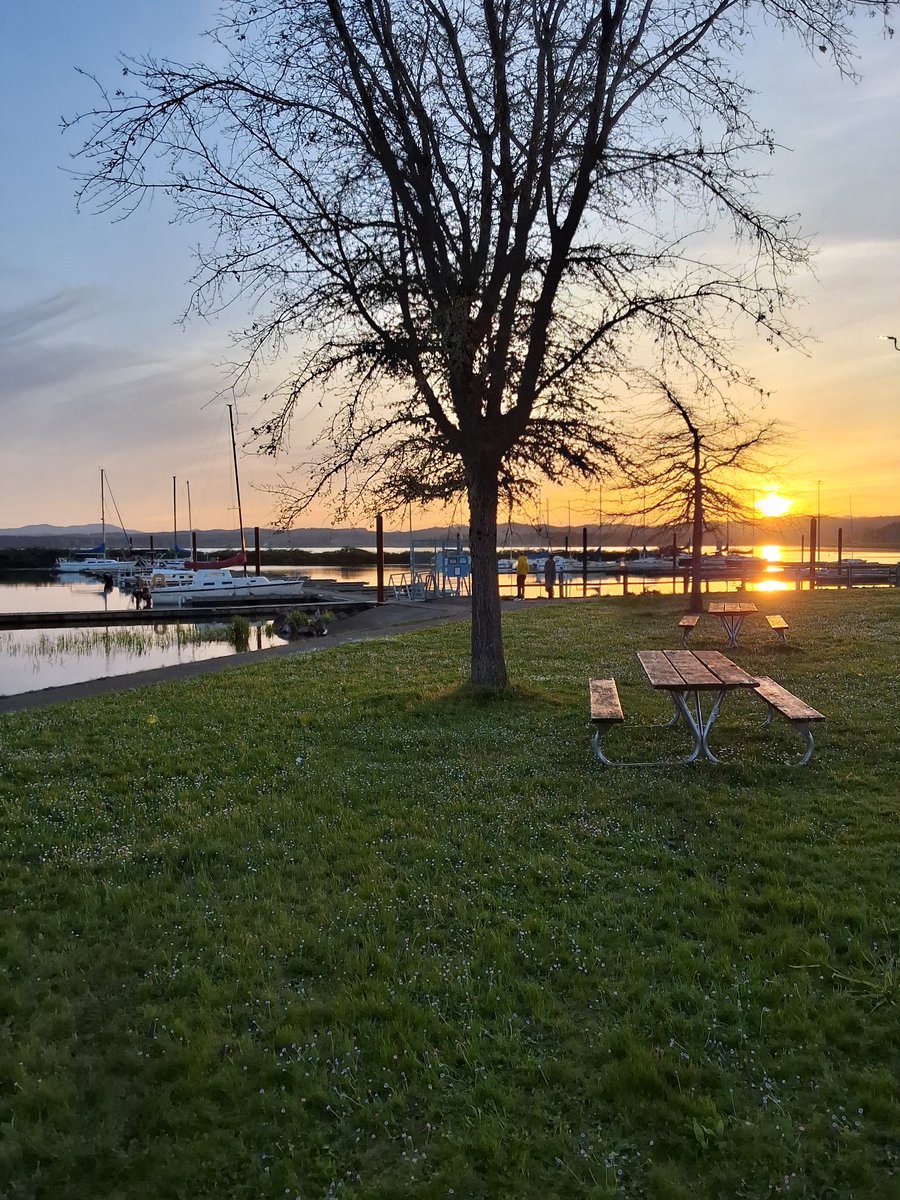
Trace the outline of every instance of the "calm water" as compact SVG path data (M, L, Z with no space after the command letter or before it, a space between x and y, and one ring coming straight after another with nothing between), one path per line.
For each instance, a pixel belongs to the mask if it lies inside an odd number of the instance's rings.
M0 632L0 695L9 695L107 677L233 655L237 652L228 642L206 641L197 644L179 639L177 625L159 626L49 629ZM130 591L114 587L106 591L100 582L85 576L61 578L44 571L0 573L0 612L101 612L133 608ZM375 583L375 569L307 568L301 571L315 579L337 579L348 582ZM249 650L254 651L285 644L282 638L265 634L265 622L252 626ZM269 574L292 574L287 568Z
M236 650L226 642L186 642L178 637L177 625L131 628L0 631L0 695L10 695L55 686L232 655ZM60 579L46 572L18 572L0 575L0 612L25 612L110 611L132 607L131 593L114 588L105 592L101 584L86 577ZM315 580L332 579L376 585L375 568L303 567L303 572ZM631 573L628 591L673 593L672 576L651 576L644 579ZM588 595L621 596L623 589L621 577L589 575ZM250 650L283 644L283 639L268 637L262 624L251 629ZM855 551L854 556L893 564L898 560L898 551L864 549ZM783 580L775 561L764 585L769 590L794 589L794 581ZM515 575L500 575L501 595L510 598L515 595ZM409 571L391 564L385 568L385 583L398 582ZM529 575L526 594L529 598L544 595L541 582ZM734 589L738 581L710 581L710 593ZM566 584L568 595L582 596L581 574ZM798 550L784 549L783 559L799 561ZM824 551L821 561L833 561L837 555ZM681 593L683 586L679 579L673 589Z

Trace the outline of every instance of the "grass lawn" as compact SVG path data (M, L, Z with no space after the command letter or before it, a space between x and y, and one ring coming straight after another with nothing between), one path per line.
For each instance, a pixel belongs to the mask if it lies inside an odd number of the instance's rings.
M801 741L781 720L763 730L761 701L730 696L710 738L723 766L604 769L591 754L587 677L615 675L628 721L604 742L612 757L685 752L684 732L646 727L667 718L666 701L644 684L635 650L678 646L682 601L654 596L507 609L505 626L512 690L490 701L467 693L468 624L329 649L110 697L3 717L0 726L0 890L0 1197L66 1200L471 1197L517 1200L619 1196L660 1198L895 1198L900 1190L898 1075L899 591L763 596L760 607L790 620L789 647L779 648L760 615L749 619L733 658L752 672L771 675L828 716L809 767L793 769ZM692 646L724 649L720 624L704 617Z

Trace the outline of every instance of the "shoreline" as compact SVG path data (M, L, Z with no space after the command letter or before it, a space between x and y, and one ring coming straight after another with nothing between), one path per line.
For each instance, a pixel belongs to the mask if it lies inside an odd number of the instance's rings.
M0 714L20 712L72 701L134 690L153 685L251 665L270 659L323 650L330 646L380 638L471 618L471 600L467 598L422 602L392 600L353 615L333 624L325 638L301 638L282 646L157 668L0 696Z

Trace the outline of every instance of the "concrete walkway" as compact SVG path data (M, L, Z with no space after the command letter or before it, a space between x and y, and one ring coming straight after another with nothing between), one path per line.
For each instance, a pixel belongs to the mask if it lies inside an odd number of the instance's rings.
M302 638L282 646L223 657L43 689L0 698L0 714L28 710L54 704L141 688L154 684L255 664L270 658L327 649L331 645L372 639L471 618L471 602L469 598L420 602L394 600L332 623L325 638Z

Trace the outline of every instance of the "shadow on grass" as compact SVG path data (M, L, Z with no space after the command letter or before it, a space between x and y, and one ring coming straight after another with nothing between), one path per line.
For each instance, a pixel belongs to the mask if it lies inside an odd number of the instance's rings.
M547 706L563 707L569 703L568 698L561 695L554 695L546 690L532 686L510 685L504 688L494 688L475 685L467 682L448 689L426 702L426 706L433 709L435 714L459 714L467 710L475 711L496 710L503 712L513 712L519 710L533 710L538 713Z

